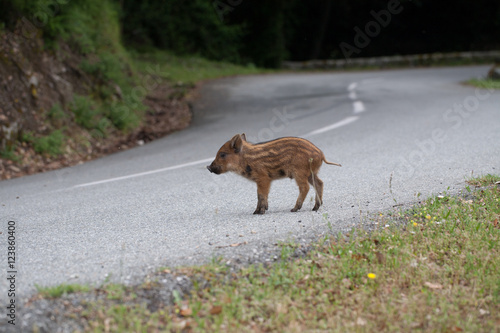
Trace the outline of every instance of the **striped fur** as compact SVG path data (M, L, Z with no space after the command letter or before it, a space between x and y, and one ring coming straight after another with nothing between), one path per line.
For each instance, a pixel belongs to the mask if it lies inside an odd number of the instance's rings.
M309 141L301 138L293 137L286 137L256 144L252 144L246 141L245 134L237 134L220 148L215 159L207 168L211 173L219 174L231 171L257 183L258 204L254 214L264 214L268 207L268 196L271 182L277 179L286 178L295 179L300 192L294 208L290 211L295 212L301 208L304 200L310 188L309 184L314 185L316 192L316 201L313 210L318 210L322 203L323 183L319 178L317 174L323 162L333 165L342 166L338 164L327 161L322 151Z

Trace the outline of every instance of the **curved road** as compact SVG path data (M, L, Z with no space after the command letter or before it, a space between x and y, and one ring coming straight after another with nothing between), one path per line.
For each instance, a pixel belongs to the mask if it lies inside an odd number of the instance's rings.
M424 197L446 190L453 192L463 187L465 178L473 174L500 173L500 92L481 90L461 84L464 80L485 75L488 66L313 74L286 74L223 79L204 84L194 108L194 122L190 128L146 145L78 166L0 183L0 251L6 254L7 222L11 220L16 222L16 244L17 292L25 296L34 290L34 285L47 286L62 283L102 283L106 278L127 283L160 266L186 265L208 261L215 255L222 254L236 260L250 260L254 256L263 256L272 244L290 239L305 242L328 230L328 219L334 231L348 230L354 223L364 223L366 214L389 209L395 205L415 202L420 192ZM256 185L234 174L216 176L205 169L222 144L235 134L246 132L249 141L261 141L283 136L301 136L309 139L322 149L328 160L343 164L342 168L323 165L320 175L325 184L324 205L318 213L312 213L312 189L300 213L290 213L299 192L294 182L287 179L274 182L271 189L268 212L262 216L251 215L256 205ZM2 300L7 293L7 260L3 259L0 283Z

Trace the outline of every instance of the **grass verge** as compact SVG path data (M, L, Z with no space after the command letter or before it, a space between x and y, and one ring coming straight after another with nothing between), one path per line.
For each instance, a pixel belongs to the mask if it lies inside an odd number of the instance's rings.
M371 231L356 229L348 234L325 239L316 244L306 257L295 259L290 256L298 245L288 243L282 246L281 261L271 265L252 265L234 273L225 265L215 262L210 265L182 270L182 274L190 275L193 285L190 297L184 298L174 291L174 306L162 306L153 310L144 302L127 302L135 292L132 288L116 288L112 303L94 302L85 303L85 325L91 332L150 331L238 332L284 331L289 332L312 331L344 332L406 332L416 330L430 332L491 332L500 330L500 200L499 177L490 175L468 181L472 185L482 186L472 190L468 185L463 196L442 195L430 198L421 205L405 210L375 216L377 228ZM148 288L154 288L155 282L148 284ZM162 291L153 291L149 295L156 295Z
M26 132L23 136L23 141L32 144L35 151L40 154L52 156L57 156L63 154L62 146L66 138L61 130L54 130L49 134L44 136L36 137L30 132Z
M58 298L64 295L80 292L86 292L90 290L88 286L77 284L62 284L57 286L51 287L44 287L36 286L38 291L39 295L46 298Z
M473 86L483 89L500 89L500 81L498 80L484 79L472 79L467 81L467 83Z
M144 53L133 53L132 56L136 70L153 75L157 75L176 84L194 85L198 81L228 76L267 73L273 72L273 71L255 67L252 65L244 66L236 65L231 63L212 61L196 56L177 56L167 51L154 50Z

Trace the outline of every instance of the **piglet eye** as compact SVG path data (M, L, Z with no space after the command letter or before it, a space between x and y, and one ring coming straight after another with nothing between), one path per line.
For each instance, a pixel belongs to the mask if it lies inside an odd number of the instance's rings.
M225 158L226 157L226 153L225 152L221 152L220 155L221 158Z

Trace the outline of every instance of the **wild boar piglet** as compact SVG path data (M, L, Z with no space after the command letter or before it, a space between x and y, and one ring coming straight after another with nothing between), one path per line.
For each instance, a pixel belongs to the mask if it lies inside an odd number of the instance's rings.
M323 183L318 176L318 172L323 162L332 165L341 166L340 164L327 161L322 151L309 141L305 139L294 137L285 137L265 142L254 144L247 142L244 134L236 134L233 138L225 143L219 150L213 162L207 168L211 173L220 174L230 171L237 173L246 178L253 181L257 184L257 191L258 203L254 214L264 214L268 207L268 197L271 181L288 177L295 180L299 188L299 195L292 212L296 212L301 208L310 188L309 184L313 185L316 191L315 204L312 211L317 211L322 204Z

